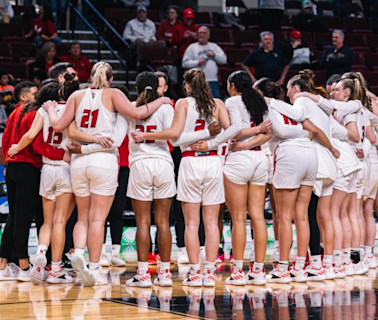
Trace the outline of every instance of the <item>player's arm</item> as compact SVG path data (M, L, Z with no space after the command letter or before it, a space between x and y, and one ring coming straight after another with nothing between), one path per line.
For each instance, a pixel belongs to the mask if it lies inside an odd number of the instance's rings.
M250 140L246 142L238 141L233 142L230 147L230 150L234 152L238 151L247 150L254 149L252 148L258 147L269 141L272 135L272 133L271 129L268 129L267 132L258 134L257 136Z
M248 128L243 128L239 134L234 138L237 140L241 140L257 135L261 133L266 133L271 127L272 126L272 122L269 120L262 122L257 126Z
M19 142L19 143L12 145L9 150L8 153L11 157L17 154L29 145L40 132L42 130L44 121L42 115L38 111L29 130L24 134Z
M352 122L348 122L345 127L348 131L348 136L350 141L356 143L358 143L360 139L358 130L357 123L354 121L350 121Z
M366 135L368 139L371 143L373 145L375 145L376 141L377 140L375 135L372 130L372 128L370 125L366 127Z

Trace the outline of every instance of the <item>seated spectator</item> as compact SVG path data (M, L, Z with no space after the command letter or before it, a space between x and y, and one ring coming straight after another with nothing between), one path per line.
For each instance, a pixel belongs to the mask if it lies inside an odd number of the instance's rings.
M170 6L167 11L168 17L167 19L162 21L157 31L156 37L159 40L165 41L167 45L171 45L174 38L177 38L177 31L175 27L175 26L179 24L178 19L178 8L174 6Z
M39 70L45 71L47 73L50 68L57 63L61 62L59 58L56 55L56 47L54 43L52 42L46 42L43 46L41 51L41 55L37 58L34 64L34 71Z
M4 96L0 95L0 132L4 132L5 127L8 117L6 110L7 110L8 106L8 105L3 103L3 97Z
M0 0L0 22L5 23L10 23L11 18L13 18L14 14L13 8L12 7L8 0Z
M74 68L78 75L79 81L82 82L86 82L89 80L92 68L92 65L88 58L84 57L86 56L81 55L81 47L79 42L74 42L70 44L69 51L70 55L62 56L61 55L60 59L65 62L68 62L73 65Z
M203 69L207 81L213 94L214 98L221 98L218 79L218 64L222 65L227 63L227 57L223 50L215 43L209 42L210 34L210 29L206 27L200 27L198 31L198 41L188 46L184 54L182 61L182 66L184 69L199 68Z
M352 70L351 68L353 55L352 54L352 50L348 47L344 45L344 32L341 30L334 30L332 34L332 40L333 48L325 50L319 62L320 66L326 69L327 73L327 78L334 74L342 74L346 72L350 72Z
M277 81L282 84L285 80L287 73L289 69L289 62L285 55L279 50L274 47L274 35L268 31L263 31L260 35L261 44L259 48L252 52L245 60L242 65L242 68L250 75L253 82L261 78L265 77L269 78L274 81ZM255 74L252 74L250 67L255 67Z
M14 100L13 96L14 92L14 86L10 85L10 79L8 73L4 72L0 72L0 94L2 97L2 103L5 104L12 104L10 103Z
M47 73L44 71L40 70L36 70L33 75L33 81L37 87L39 87L43 80L47 79L48 77Z
M173 40L172 44L179 45L179 56L181 60L184 54L184 53L188 46L197 40L197 32L200 27L194 24L194 17L195 17L193 9L187 7L183 12L183 21L179 24L175 26L177 33L177 38Z
M50 5L44 4L40 8L39 14L34 23L32 29L26 36L26 38L32 38L37 47L42 47L44 43L48 42L52 42L55 44L60 44L61 40L58 36L56 28L53 21L54 21L52 10Z
M64 80L64 74L67 73L74 74L78 75L73 65L67 62L60 62L51 67L48 72L49 72L49 78L54 80L60 83ZM77 81L78 79L79 78L75 77L74 81Z
M144 6L139 6L137 9L137 17L129 21L126 26L123 35L123 37L131 42L131 47L136 49L137 59L137 67L139 67L141 58L142 47L146 46L153 47L164 47L166 42L159 40L158 42L155 36L156 28L154 22L147 18L147 8Z
M143 6L148 7L150 5L150 1L148 0L121 0L123 3L125 7L134 7Z
M328 30L324 25L321 20L317 17L315 13L314 6L311 1L307 0L302 2L302 12L297 15L293 17L292 22L294 28L299 30L303 32L305 31L310 32L327 32Z

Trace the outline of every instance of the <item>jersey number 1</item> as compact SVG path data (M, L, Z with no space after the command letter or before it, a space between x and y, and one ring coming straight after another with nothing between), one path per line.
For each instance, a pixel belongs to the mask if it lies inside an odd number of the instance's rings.
M83 128L88 128L89 126L89 121L91 117L90 126L91 128L95 128L97 123L98 115L99 111L98 109L93 111L89 110L90 109L85 109L84 111L83 109L83 114L80 127L81 126Z
M61 143L63 139L63 133L61 132L55 132L52 127L49 127L48 134L47 143L50 144L61 144Z

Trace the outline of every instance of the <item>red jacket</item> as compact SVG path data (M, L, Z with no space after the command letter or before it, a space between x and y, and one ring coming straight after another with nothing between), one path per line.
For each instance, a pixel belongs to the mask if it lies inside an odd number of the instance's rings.
M92 64L91 63L86 57L82 56L80 56L76 59L74 58L70 55L65 55L67 56L63 56L59 57L62 61L70 63L74 65L74 70L78 73L78 77L80 82L84 83L88 81L91 73L92 68Z
M181 23L175 26L175 28L177 32L177 36L172 42L173 45L178 45L180 46L179 51L179 57L182 58L184 54L185 51L189 45L196 41L197 40L190 36L186 38L184 38L185 31L188 30L197 32L199 28L199 26L193 24L189 26L184 24L182 21Z
M22 106L15 109L8 119L6 128L3 135L2 142L2 149L5 160L7 163L16 162L23 162L28 163L37 168L42 168L42 159L41 155L45 156L53 160L62 160L64 155L64 150L55 148L43 141L42 132L38 135L33 143L21 151L16 155L12 157L8 157L8 151L12 144L17 144L25 133L29 130L34 120L37 110L25 113L18 127L16 129L22 110L26 107ZM41 154L37 153L37 150L42 153Z
M163 40L172 44L173 40L178 38L178 32L175 27L176 26L179 24L177 21L175 25L173 25L167 20L163 20L160 25L157 31L156 36L158 40Z

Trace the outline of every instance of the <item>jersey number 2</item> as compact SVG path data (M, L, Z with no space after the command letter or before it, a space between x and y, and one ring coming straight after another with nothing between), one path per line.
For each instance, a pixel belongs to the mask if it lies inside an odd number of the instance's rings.
M61 144L61 143L63 139L63 133L61 132L55 132L52 127L49 127L48 134L47 143L52 144Z
M146 126L146 131L143 125L136 125L135 129L137 130L135 131L146 132L156 132L157 128L157 126L155 125L150 125ZM142 142L140 143L153 143L156 141L154 140L146 140Z
M84 111L83 109L83 114L80 127L81 126L83 128L88 128L89 126L89 121L91 117L90 126L91 128L95 128L97 123L98 115L99 111L98 109L93 111L89 110L90 109L85 109Z
M196 121L195 128L194 132L195 131L200 131L205 129L205 120L199 119Z

